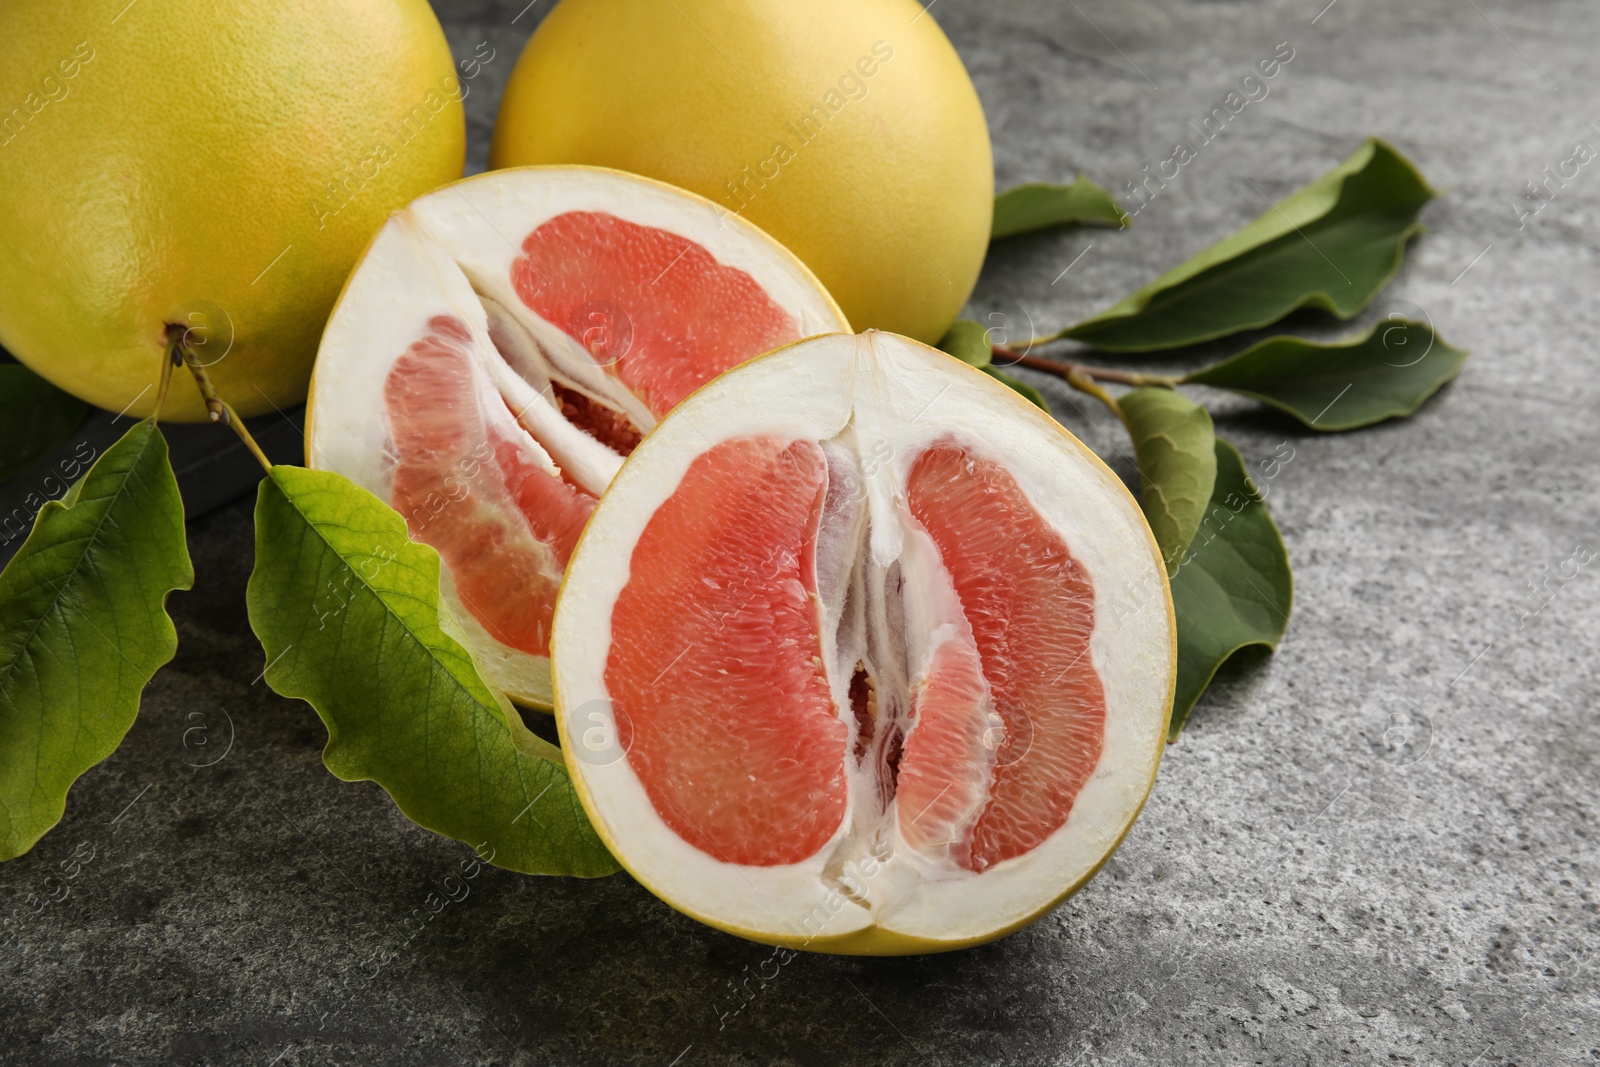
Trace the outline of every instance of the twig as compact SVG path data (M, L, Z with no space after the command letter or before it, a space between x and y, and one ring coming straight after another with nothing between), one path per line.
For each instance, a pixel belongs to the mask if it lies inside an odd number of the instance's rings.
M270 473L273 465L245 426L243 421L231 404L221 398L204 367L186 343L187 329L170 323L167 329L169 350L173 355L173 364L180 359L190 372L205 403L212 422L219 422L231 427L264 469ZM166 389L163 380L163 395Z
M1173 388L1181 381L1178 376L1149 374L1095 366L1036 356L1001 345L995 345L992 352L1012 364L1048 373L1064 379L1071 383L1074 375L1087 380L1110 382L1137 387L1147 386Z

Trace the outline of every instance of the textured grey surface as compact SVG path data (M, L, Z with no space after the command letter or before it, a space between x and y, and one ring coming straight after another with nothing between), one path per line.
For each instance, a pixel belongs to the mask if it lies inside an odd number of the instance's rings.
M1077 168L1119 190L1283 40L1296 50L1284 72L1124 232L1066 232L1012 241L992 254L973 309L1051 327L1086 315L1255 215L1272 198L1325 171L1370 133L1391 139L1444 191L1390 294L1474 354L1462 377L1409 422L1319 438L1242 405L1219 403L1219 427L1257 464L1286 442L1295 455L1267 485L1297 571L1295 624L1278 654L1227 670L1169 753L1145 814L1103 875L1050 917L992 946L943 957L877 961L798 956L771 976L770 952L685 920L621 875L591 884L484 873L467 899L423 923L424 901L467 851L408 824L376 786L336 782L318 760L323 731L308 708L268 693L242 602L252 551L248 503L193 524L196 590L173 598L182 646L153 683L126 745L75 788L64 822L25 858L0 868L0 1060L29 1064L999 1063L1012 1064L1418 1063L1471 1065L1600 1063L1596 814L1599 603L1594 563L1537 601L1528 592L1582 547L1600 552L1596 331L1598 163L1584 169L1520 230L1512 198L1582 141L1594 147L1600 11L1591 5L1297 0L1277 3L939 2L934 12L969 63L993 125L999 182L1066 178ZM525 0L443 10L459 57L487 39L497 51L468 98L478 168L502 83L545 0L511 24ZM1116 460L1114 429L1045 382L1069 427Z

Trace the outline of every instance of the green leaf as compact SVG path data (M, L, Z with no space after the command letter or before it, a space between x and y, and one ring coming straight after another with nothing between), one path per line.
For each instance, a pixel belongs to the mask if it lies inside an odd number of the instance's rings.
M1208 412L1172 389L1142 386L1125 394L1116 402L1133 441L1141 478L1143 508L1170 573L1193 538L1211 499L1217 470L1213 424Z
M152 420L143 420L107 450L61 500L46 503L25 543L0 575L0 860L27 852L63 815L68 790L83 773L115 751L135 719L144 685L176 653L176 631L163 605L171 591L191 587L193 573L185 542L183 508L163 437Z
M1109 351L1146 351L1188 345L1272 324L1299 307L1321 308L1345 320L1364 308L1397 271L1408 238L1422 230L1416 214L1435 194L1412 165L1385 143L1370 138L1351 156L1327 174L1275 204L1245 228L1205 250L1102 313L1060 334Z
M998 195L995 199L991 238L996 239L1069 223L1087 223L1124 227L1128 216L1104 188L1087 179L1080 173L1071 184L1030 183L1017 186Z
M1445 383L1458 373L1468 354L1440 340L1429 325L1403 319L1387 319L1356 340L1321 345L1290 336L1272 337L1225 361L1190 374L1183 380L1229 390L1264 402L1291 415L1310 428L1325 431L1348 430L1412 414Z
M6 480L38 461L67 439L81 423L88 408L84 402L57 388L27 368L19 365L0 365L0 481Z
M484 684L465 649L440 626L440 561L432 548L410 541L402 518L377 498L337 474L278 465L260 485L256 512L257 556L247 592L249 619L267 654L266 680L280 694L309 701L329 730L323 762L341 780L375 780L418 825L472 845L487 862L526 873L601 876L619 869L584 816L559 749L530 733L507 701Z
M937 347L968 365L980 368L987 367L992 359L992 349L986 328L972 320L961 319L954 322Z
M1014 390L1047 413L1051 413L1048 404L1042 393L1032 385L1015 378L991 365L993 353L987 330L980 324L971 320L957 320L937 346L942 350L969 365L975 367Z
M1215 441L1217 471L1209 509L1170 583L1177 624L1177 681L1168 739L1176 740L1190 712L1220 666L1238 650L1255 645L1276 648L1287 627L1293 599L1293 582L1286 549L1263 499L1247 475L1242 458L1235 447L1220 438Z
M1040 390L1028 383L1015 378L991 365L982 368L983 372L1009 387L1040 408L1048 414L1050 410L1048 403Z

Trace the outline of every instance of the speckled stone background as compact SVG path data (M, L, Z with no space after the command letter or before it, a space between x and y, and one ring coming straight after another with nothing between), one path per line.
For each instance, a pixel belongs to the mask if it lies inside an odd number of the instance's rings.
M253 549L248 501L193 522L196 590L173 597L182 648L151 685L126 745L74 789L65 821L25 858L0 867L0 1060L20 1064L1231 1064L1600 1064L1596 797L1600 563L1528 591L1600 547L1600 363L1596 349L1600 163L1581 169L1536 216L1518 220L1522 187L1600 138L1600 8L1579 2L1300 0L1266 2L940 0L932 10L969 64L992 124L999 184L1085 173L1118 191L1284 40L1295 58L1124 232L1069 231L1011 241L994 251L971 310L1020 331L1080 319L1254 216L1273 198L1324 172L1371 133L1392 140L1444 191L1382 309L1423 315L1473 356L1461 377L1410 421L1325 437L1218 397L1219 427L1254 463L1293 450L1266 487L1296 567L1295 619L1280 652L1228 668L1167 757L1145 814L1102 876L1055 913L1002 943L949 956L886 961L797 956L771 976L770 951L695 925L621 875L591 884L485 872L466 900L421 923L423 900L468 852L409 824L374 784L340 784L319 763L322 729L311 710L267 691L242 601ZM440 4L459 58L486 40L496 51L469 96L473 169L481 169L500 86L549 0ZM1041 378L1065 423L1129 472L1114 426Z

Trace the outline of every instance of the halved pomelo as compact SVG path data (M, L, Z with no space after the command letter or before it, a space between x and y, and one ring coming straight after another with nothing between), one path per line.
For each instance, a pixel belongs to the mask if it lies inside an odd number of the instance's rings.
M763 232L699 197L647 179L592 167L533 167L493 172L442 187L391 216L355 269L328 324L316 363L308 412L308 464L337 471L389 502L406 518L413 538L433 546L442 558L448 619L491 682L524 703L549 706L549 625L563 569L594 504L633 447L669 409L710 378L754 356L807 336L849 328L834 302L802 264Z
M753 940L832 952L920 952L954 948L994 938L1036 918L1086 881L1121 840L1149 792L1163 745L1175 674L1175 634L1165 570L1141 511L1119 479L1062 427L1003 385L939 352L895 335L870 333L803 340L718 378L681 404L632 454L597 507L570 561L554 624L555 693L563 747L585 809L617 858L650 890L693 917Z

